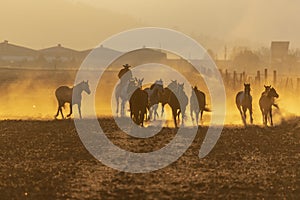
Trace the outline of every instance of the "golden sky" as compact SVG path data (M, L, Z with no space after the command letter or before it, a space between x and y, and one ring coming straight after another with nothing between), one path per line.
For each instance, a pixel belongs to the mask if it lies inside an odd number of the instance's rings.
M145 26L156 26L176 29L185 33L204 43L205 47L214 49L222 47L226 44L231 45L269 46L272 40L290 40L292 48L300 48L300 1L296 0L213 0L153 0L149 1L133 0L21 0L0 0L1 9L0 16L0 22L2 26L0 30L0 40L8 40L13 43L23 45L37 49L48 47L60 43L64 46L81 50L94 47L109 36L128 29Z

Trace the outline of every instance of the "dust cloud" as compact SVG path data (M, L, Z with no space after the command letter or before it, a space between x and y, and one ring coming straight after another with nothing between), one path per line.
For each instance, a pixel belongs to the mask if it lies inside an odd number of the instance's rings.
M18 119L41 120L53 120L57 110L57 103L55 95L55 89L62 85L73 86L77 71L31 70L1 69L1 77L0 88L1 92L0 105L0 119ZM97 116L112 116L115 111L114 88L118 81L117 76L117 71L108 71L103 74L96 91L95 100L96 103L95 108ZM279 85L275 87L280 97L276 101L280 109L273 108L274 118L274 123L279 124L283 121L300 114L300 108L298 105L300 98L297 89L289 88ZM226 87L227 105L226 119L225 123L229 125L242 125L241 118L235 104L235 96L237 92L243 90L242 83L240 87L234 90ZM184 82L187 95L190 98L191 90L190 86L196 86L206 93L207 101L207 107L213 110L208 90L201 76L193 74L189 76L188 82L181 77L172 75L173 79L178 79L178 82ZM251 93L253 97L253 112L254 124L262 125L262 116L258 104L259 98L264 89L263 85L255 86L253 84ZM138 78L145 78L144 87L148 86L157 79L163 78L165 88L171 80L170 74L161 72L158 76L142 76L141 71L133 70L133 74ZM166 117L163 119L169 121L168 125L173 126L170 122L171 116L169 107L166 105ZM211 113L207 112L204 115L204 125L209 125L211 117ZM188 106L186 110L186 125L191 125L192 123ZM83 113L83 117L87 118L91 115L88 113ZM69 113L68 104L63 113ZM88 95L83 93L83 102ZM159 70L159 68L152 67L152 73L154 69ZM72 111L77 112L76 105ZM159 114L162 108L159 106ZM147 72L146 74L156 74ZM89 104L83 104L84 107Z

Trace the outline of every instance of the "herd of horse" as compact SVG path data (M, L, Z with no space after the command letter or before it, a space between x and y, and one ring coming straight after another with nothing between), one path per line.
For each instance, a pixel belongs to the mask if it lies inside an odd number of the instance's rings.
M158 105L161 104L161 116L165 115L164 114L164 108L167 103L171 109L175 127L177 127L180 120L180 114L181 116L181 123L184 124L184 120L185 116L186 108L188 104L188 98L184 90L184 83L179 83L175 80L172 80L170 84L166 87L163 86L163 82L161 79L156 81L149 87L142 89L143 81L145 79L138 79L136 78L129 81L126 85L121 86L121 81L116 87L115 97L117 104L116 113L120 112L119 111L119 99L121 99L121 109L120 113L123 117L125 106L126 101L129 101L130 116L134 123L143 126L145 120L156 120L157 117L159 117L158 111ZM193 104L191 112L194 112L197 116L197 121L199 113L203 113L204 110L208 110L205 103L205 95L195 87L193 89L196 94L200 93L204 95L194 95L191 99L191 103L195 104L199 102L203 102L200 107Z
M119 82L115 89L115 96L117 105L116 109L116 113L121 115L121 117L125 117L125 106L128 101L129 104L130 117L134 123L143 127L146 120L155 120L159 116L158 111L158 105L161 104L161 116L164 116L164 108L167 103L172 111L172 115L175 127L178 127L178 123L184 124L186 109L189 102L190 104L190 114L192 121L198 125L200 116L200 122L202 122L203 112L205 111L210 112L211 110L205 106L207 106L205 93L199 90L196 86L192 87L192 92L190 97L190 101L184 90L184 83L178 83L177 80L172 80L170 84L166 87L163 86L163 80L157 80L149 87L142 89L144 79L139 79L135 78L127 81L126 83L122 82ZM78 105L79 118L82 118L81 111L82 92L84 91L89 95L91 92L89 86L88 81L83 81L72 88L66 86L62 86L56 89L55 94L59 105L55 117L56 119L60 112L63 119L64 117L62 110L66 102L70 104L70 112L66 117L70 117L72 113L72 106L76 104ZM264 86L265 90L261 95L259 102L260 109L263 117L263 123L266 127L269 119L270 126L273 126L272 111L272 107L279 108L275 101L279 96L274 88L270 86ZM244 125L247 126L246 117L247 110L249 110L251 124L253 123L252 100L250 84L244 84L244 91L237 92L236 99L236 105L240 113Z

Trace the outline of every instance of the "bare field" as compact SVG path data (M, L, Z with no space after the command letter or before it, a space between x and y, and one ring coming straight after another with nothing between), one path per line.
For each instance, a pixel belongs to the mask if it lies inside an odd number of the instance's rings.
M209 155L203 159L198 158L199 149L208 127L201 127L192 145L179 160L165 168L150 173L140 174L132 174L117 171L104 165L91 156L80 141L72 120L42 121L0 121L0 177L0 187L1 199L172 199L197 199L202 198L207 199L211 198L232 199L258 198L273 199L300 199L300 118L294 118L273 128L265 128L257 126L251 126L246 129L238 126L229 126L225 127L217 144ZM169 128L163 128L161 132L149 139L137 139L129 136L119 130L112 119L104 118L99 120L109 139L122 148L128 150L136 152L146 152L162 147L172 139L176 133L175 129Z

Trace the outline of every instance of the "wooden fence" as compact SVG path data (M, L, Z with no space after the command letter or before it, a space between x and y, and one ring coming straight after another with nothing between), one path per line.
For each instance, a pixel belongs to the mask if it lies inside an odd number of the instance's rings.
M227 70L220 70L221 75L222 75L225 86L231 89L235 89L239 88L245 83L250 83L250 84L255 86L260 87L264 85L271 85L275 87L294 89L300 92L300 77L283 75L279 75L276 70L274 70L270 73L268 69L263 69L263 75L260 70L255 73L257 74L247 74L245 71L241 72L234 71L232 72L226 69Z

